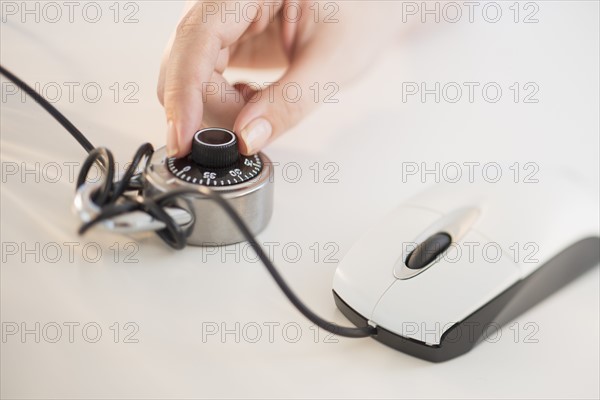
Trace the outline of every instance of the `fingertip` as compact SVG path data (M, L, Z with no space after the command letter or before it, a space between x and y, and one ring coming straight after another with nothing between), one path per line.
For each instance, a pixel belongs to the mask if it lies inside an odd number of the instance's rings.
M188 131L182 131L178 132L178 150L176 154L177 159L185 156L191 152L191 145L192 137L195 132L195 129L194 132Z
M240 152L245 155L253 155L259 152L262 148L266 146L271 138L273 131L273 127L269 120L263 117L258 118L253 120L240 130L240 135L241 139Z
M188 129L184 128L185 125L175 119L169 119L167 126L166 149L167 157L171 158L173 157L180 158L185 156L191 152L191 140L194 132L190 133Z
M251 153L251 149L248 147L243 139L242 140L240 135L240 139L238 142L238 149L241 155L246 156L251 156L255 154Z
M174 157L180 158L185 156L190 153L192 138L196 131L200 128L203 114L203 106L201 96L194 92L185 90L183 91L173 91L165 93L165 111L167 116L167 120L172 122L169 128L169 136L171 141L170 154ZM169 143L167 140L167 146L169 149Z
M166 145L167 157L171 158L172 157L176 157L179 152L178 138L173 121L169 120L167 124L167 136L166 140L167 144Z

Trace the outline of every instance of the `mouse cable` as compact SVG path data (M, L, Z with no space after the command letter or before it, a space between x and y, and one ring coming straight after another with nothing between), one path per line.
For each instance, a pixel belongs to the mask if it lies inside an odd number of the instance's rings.
M243 235L277 284L291 303L310 321L321 328L336 335L354 338L368 337L377 334L377 328L368 325L363 327L347 327L337 325L320 317L302 302L285 281L238 213L232 207L223 197L208 187L200 186L196 189L179 189L153 197L141 199L137 196L126 196L125 191L141 189L139 182L135 182L133 174L143 159L149 159L155 150L147 142L138 149L131 163L120 181L113 182L114 172L114 158L108 149L94 147L88 139L59 111L41 95L19 78L0 65L0 73L29 95L65 128L89 154L82 166L77 182L77 187L84 183L92 165L97 161L105 167L105 181L93 199L101 208L101 212L97 217L83 225L79 230L80 234L103 220L136 210L140 210L165 223L166 228L156 232L171 248L182 249L186 244L187 232L179 225L162 208L172 203L180 196L194 194L201 194L216 202L225 212Z
M42 107L67 130L80 144L89 154L95 147L84 135L81 131L80 131L59 111L48 101L28 85L1 65L0 66L0 73L16 85L25 92Z

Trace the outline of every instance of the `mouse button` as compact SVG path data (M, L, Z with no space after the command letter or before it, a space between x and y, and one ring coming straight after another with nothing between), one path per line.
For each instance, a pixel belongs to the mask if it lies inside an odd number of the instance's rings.
M448 250L433 267L410 279L396 281L383 295L374 310L371 319L376 324L399 335L431 344L439 344L442 335L455 324L462 321L519 280L520 274L518 266L509 258L504 256L493 260L482 248L488 243L484 237L472 231L465 235L463 241L452 244Z
M420 269L428 265L449 248L452 241L452 239L448 233L442 232L438 233L434 234L418 245L408 256L405 262L406 266L411 269Z
M408 242L403 243L403 253L394 266L394 275L399 279L408 279L422 272L434 264L439 255L443 253L451 243L460 241L466 233L470 231L479 218L481 213L480 207L464 207L450 211L442 216L422 230L419 235ZM417 247L421 248L418 254L429 255L428 259L421 262L417 259L413 259L411 267L408 266L409 256L415 251ZM449 237L435 236L441 233L445 234ZM445 244L444 249L440 246L449 239L449 243ZM428 251L422 253L425 249Z
M482 203L488 197L488 193L477 185L459 182L454 184L446 183L439 183L432 186L415 195L407 200L406 204L411 206L420 207L444 214L448 214L469 205L476 206Z
M397 260L402 254L402 242L412 240L422 229L437 220L440 216L432 211L407 207L399 207L381 219L365 232L356 243L352 245L338 265L334 275L333 288L340 298L362 315L368 318L380 297L394 281L393 267Z
M535 184L513 184L501 193L496 192L494 197L489 199L484 206L482 216L473 228L499 245L522 268L523 278L563 250L584 237L597 235L598 207L581 189L568 182L549 182L545 180Z
M479 206L463 206L449 211L440 215L440 217L433 223L425 227L418 236L414 238L414 243L420 243L424 241L432 235L439 232L446 232L455 242L461 240L464 235L475 226L481 215L481 210Z

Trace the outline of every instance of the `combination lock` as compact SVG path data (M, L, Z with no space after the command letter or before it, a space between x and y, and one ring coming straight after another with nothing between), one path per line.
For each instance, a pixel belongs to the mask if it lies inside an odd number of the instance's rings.
M246 223L254 235L265 229L271 217L273 208L273 171L271 161L262 153L251 156L244 156L239 153L237 139L233 132L220 128L207 128L199 131L194 135L191 154L182 158L166 158L166 148L158 149L148 162L145 177L145 192L150 195L164 193L181 188L192 188L196 185L206 186L216 191L228 201ZM195 217L188 228L190 233L187 240L189 245L206 246L226 245L246 240L218 204L199 193L188 196L177 205L189 210Z

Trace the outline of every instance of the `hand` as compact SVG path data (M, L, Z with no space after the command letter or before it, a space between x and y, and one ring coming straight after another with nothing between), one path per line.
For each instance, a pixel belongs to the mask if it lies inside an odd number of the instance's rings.
M192 137L197 130L204 127L217 126L232 129L238 136L241 153L247 155L255 154L276 137L297 123L315 107L315 100L309 88L317 82L321 87L327 83L342 85L361 73L371 63L376 54L389 43L401 25L396 2L371 3L367 1L325 2L279 0L242 2L222 1L200 1L188 3L185 15L179 24L174 37L166 50L161 67L158 86L158 98L164 106L168 122L167 147L168 156L180 157L190 153ZM230 85L223 77L223 72L229 66L252 68L287 68L279 81L266 88L253 87L243 84ZM302 88L302 95L292 101L283 89L289 84Z

